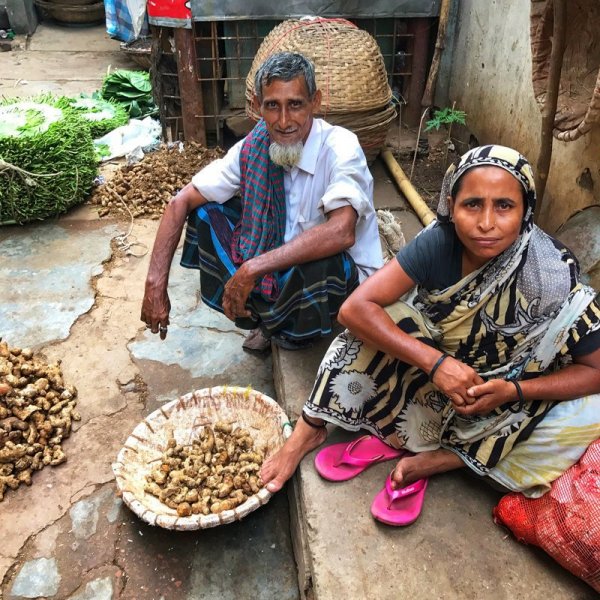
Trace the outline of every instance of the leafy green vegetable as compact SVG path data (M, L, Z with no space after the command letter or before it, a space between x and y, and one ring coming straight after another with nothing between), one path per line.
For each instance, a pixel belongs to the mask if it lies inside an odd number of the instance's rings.
M57 104L64 108L71 108L85 119L89 126L93 139L98 138L122 125L125 125L129 119L128 113L124 107L115 101L109 101L98 97L81 95L79 98L61 98Z
M96 161L89 126L84 119L68 108L63 109L56 107L56 100L50 97L30 101L9 100L0 102L0 122L3 126L0 130L0 224L21 223L56 215L83 201L92 185L96 172Z
M47 96L42 96L34 101L21 102L17 104L4 102L0 104L0 137L16 137L24 135L32 135L46 131L51 123L62 117L62 112L53 106L53 100L49 99L49 104L40 104L40 102L46 102Z
M102 143L104 144L95 143L94 146L95 152L98 162L102 161L103 158L110 156L110 147L106 144Z
M143 71L117 70L107 76L104 80L102 88L102 98L120 103L128 112L130 116L137 118L156 114L158 110L154 102L152 95L152 87L148 73Z
M466 112L447 107L443 109L434 111L434 118L426 122L425 132L434 128L437 130L444 124L459 123L464 125L466 121Z

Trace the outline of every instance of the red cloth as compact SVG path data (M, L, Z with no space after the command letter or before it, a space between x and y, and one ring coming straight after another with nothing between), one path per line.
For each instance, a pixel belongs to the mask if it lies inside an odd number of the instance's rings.
M529 499L519 493L512 493L503 497L493 512L495 521L509 528L520 542L539 546L564 567L600 592L600 439L591 444L578 463L572 467L552 483L551 490L539 499Z

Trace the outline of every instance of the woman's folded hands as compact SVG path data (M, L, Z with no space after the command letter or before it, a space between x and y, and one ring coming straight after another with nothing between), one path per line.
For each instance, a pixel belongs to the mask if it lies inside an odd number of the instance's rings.
M462 415L486 414L502 404L516 400L516 388L511 382L499 379L493 379L486 382L481 378L473 368L452 357L448 357L438 368L432 382L450 399L456 412Z
M460 407L455 407L456 412L463 415L480 414L485 414L506 403L518 400L518 397L515 385L510 381L499 379L492 379L479 385L474 385L467 390L467 396L472 399L472 403L466 406Z

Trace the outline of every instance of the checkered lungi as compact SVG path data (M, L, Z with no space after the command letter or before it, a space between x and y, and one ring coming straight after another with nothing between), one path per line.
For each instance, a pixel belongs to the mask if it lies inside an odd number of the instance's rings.
M359 284L358 271L352 258L345 252L333 256L296 266L275 274L280 292L275 301L265 300L256 287L251 293L246 304L253 317L236 319L235 324L242 329L261 328L268 338L277 332L297 341L328 335L332 332L333 323L342 303ZM200 291L203 302L223 314L222 302L224 285L238 269L231 258L231 239L233 230L241 215L241 201L237 197L224 204L208 203L189 214L184 246L181 261L182 267L200 269Z

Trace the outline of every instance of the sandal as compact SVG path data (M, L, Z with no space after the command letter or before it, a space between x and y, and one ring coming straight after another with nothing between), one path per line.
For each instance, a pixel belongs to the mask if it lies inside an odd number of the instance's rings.
M373 435L364 435L349 443L340 443L331 445L321 450L315 457L315 468L322 477L330 481L346 481L356 476L374 464L401 457L407 451L394 449Z
M427 479L421 479L402 488L394 489L392 487L391 472L387 478L383 489L376 495L371 506L371 513L374 518L386 524L394 526L404 526L409 525L416 521L420 514L423 506L424 496L428 481Z

